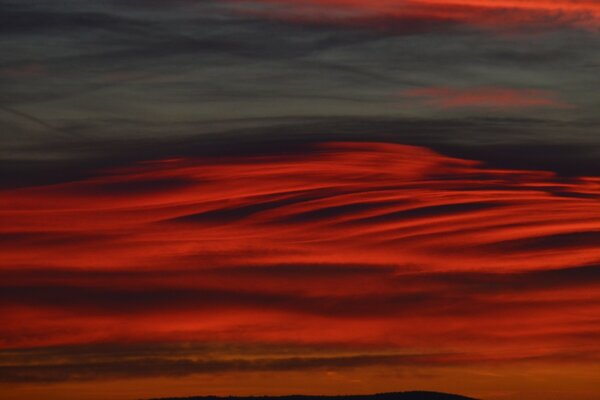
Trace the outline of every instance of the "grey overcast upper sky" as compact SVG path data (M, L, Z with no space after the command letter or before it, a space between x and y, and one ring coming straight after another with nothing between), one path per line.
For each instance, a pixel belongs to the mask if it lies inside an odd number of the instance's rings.
M592 174L598 171L600 100L599 82L600 42L596 30L597 9L573 12L542 9L529 23L520 25L521 15L475 24L472 19L487 21L482 15L437 17L388 14L374 6L345 12L307 1L312 7L265 1L231 1L89 0L39 1L1 0L0 4L3 57L0 62L0 86L1 162L11 174L19 174L26 183L43 164L46 174L37 174L37 180L51 179L55 168L64 176L67 165L97 166L182 153L237 149L250 142L273 149L334 138L391 141L424 145L454 154L512 166L550 169L563 173ZM4 184L19 184L17 177L4 177Z

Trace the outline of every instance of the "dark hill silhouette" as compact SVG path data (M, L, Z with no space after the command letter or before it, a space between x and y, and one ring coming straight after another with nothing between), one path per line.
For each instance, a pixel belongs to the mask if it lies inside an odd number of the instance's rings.
M437 392L423 391L412 391L408 392L402 392L384 393L369 395L342 395L338 396L302 395L274 396L226 396L222 397L218 396L205 396L177 397L154 399L152 400L477 400L472 398L458 395Z

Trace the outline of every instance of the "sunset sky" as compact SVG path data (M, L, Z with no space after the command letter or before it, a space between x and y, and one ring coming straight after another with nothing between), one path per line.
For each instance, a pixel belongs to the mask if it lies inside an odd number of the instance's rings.
M4 400L129 400L154 397L208 395L356 394L413 390L436 390L492 400L594 400L600 389L600 7L597 0L0 0L0 229L0 397Z

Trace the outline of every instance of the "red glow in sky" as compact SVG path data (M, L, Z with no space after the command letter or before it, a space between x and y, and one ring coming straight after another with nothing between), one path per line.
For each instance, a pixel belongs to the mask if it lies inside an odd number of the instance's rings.
M597 400L600 377L600 148L599 125L600 0L318 0L34 1L0 0L6 59L0 65L0 400L112 400L207 395L356 394L419 390L441 391L490 400Z
M568 108L572 106L558 98L556 94L549 91L530 89L520 89L496 87L463 88L433 87L410 89L404 92L404 96L422 101L426 104L438 108L450 109L459 108L478 108L501 109L546 108Z
M574 26L589 29L597 29L600 21L600 5L595 1L561 0L557 1L539 0L516 1L512 0L382 0L371 1L355 0L234 0L234 2L244 4L260 3L272 5L273 9L257 11L257 15L261 15L307 22L338 23L345 23L370 26L375 28L398 29L405 29L407 24L418 22L428 24L432 29L437 24L451 23L484 28L499 29L521 27L541 27L550 28L566 26Z
M551 364L575 357L585 347L587 356L575 363L598 362L600 349L593 333L598 327L600 300L596 264L600 256L600 179L594 178L559 180L552 173L489 169L476 162L445 157L423 148L378 143L332 143L318 146L313 153L282 156L239 157L228 159L177 159L145 163L78 182L3 191L1 203L2 235L12 240L2 242L2 308L0 324L5 327L0 338L3 349L82 345L95 343L192 342L278 343L288 345L316 345L373 346L412 352L422 349L441 355L427 361L431 365L475 363L515 363L530 360Z

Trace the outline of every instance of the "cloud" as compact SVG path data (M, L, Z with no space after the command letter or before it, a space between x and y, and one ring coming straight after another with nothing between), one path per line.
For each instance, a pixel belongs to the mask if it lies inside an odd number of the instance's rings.
M560 178L550 172L491 168L474 161L444 156L425 148L385 143L323 143L308 150L285 153L254 153L155 160L107 170L94 177L60 184L4 190L0 202L2 259L0 263L0 320L4 325L0 340L5 348L61 346L99 342L113 343L226 341L244 343L383 345L393 349L461 349L487 360L502 348L522 358L543 358L558 350L568 355L584 345L595 352L600 277L598 273L600 216L596 215L600 188L597 177Z
M182 377L201 374L213 374L238 372L271 372L317 370L332 369L341 370L373 366L406 366L452 365L469 362L456 355L440 354L406 355L396 354L360 354L324 357L314 356L278 357L274 358L202 359L156 357L152 358L128 357L98 362L77 359L57 364L37 365L0 366L0 383L24 383L31 384L114 379L128 379L144 377Z
M559 99L557 94L550 91L533 89L524 89L493 87L463 88L437 87L422 88L410 89L404 92L404 96L411 98L416 98L433 107L446 109L457 108L483 108L507 110L507 109L540 108L569 108L573 106Z
M596 130L598 95L590 89L597 78L597 7L589 2L434 1L193 1L91 0L70 4L0 2L2 46L11 57L0 64L1 95L0 296L2 398L70 398L159 395L199 387L198 392L238 390L305 390L308 381L315 391L361 390L398 387L398 372L405 386L435 385L436 379L491 387L534 386L528 378L552 369L581 377L599 359L598 178L588 178L600 168ZM330 368L348 376L343 387L327 374ZM550 381L582 389L579 379ZM407 94L403 107L398 107L398 93ZM497 374L493 384L484 376L488 371ZM416 384L409 374L428 376ZM506 378L507 371L517 371L521 378ZM9 391L17 381L22 394ZM525 363L544 364L527 370Z
M380 369L393 369L396 374L405 375L418 370L464 367L475 364L482 368L492 365L517 365L521 367L554 361L594 363L598 361L598 353L577 351L570 353L553 352L542 356L524 357L517 355L482 357L481 355L455 352L441 352L401 353L392 349L367 347L350 347L332 345L325 347L312 347L304 345L219 344L211 343L202 344L184 343L153 343L144 345L130 343L125 346L117 344L110 344L1 351L2 356L12 359L10 364L0 365L0 384L19 385L55 384L62 382L94 382L119 379L162 378L179 378L203 375L213 377L226 374L255 373L315 372L336 370L343 373L349 370Z
M0 179L21 185L31 180L53 181L86 175L90 168L134 161L136 157L153 158L201 154L209 147L227 148L226 140L250 142L259 136L262 145L273 147L303 136L331 140L390 140L448 150L437 145L465 138L459 126L469 126L469 141L486 140L518 149L535 143L546 146L574 144L586 152L595 153L596 92L588 90L595 77L594 72L598 43L591 32L568 29L555 30L516 41L515 37L454 28L450 35L442 24L434 34L425 29L411 37L340 25L305 25L232 12L232 5L221 1L187 2L111 2L92 0L67 10L59 5L3 5L8 24L1 25L10 33L3 44L12 57L0 66L9 75L31 65L43 65L43 75L16 79L1 75L3 109L0 113L2 170L9 171ZM398 107L398 93L421 87L471 88L525 88L531 86L561 95L555 100L577 108L536 107L510 108L511 113L538 121L537 128L524 118L490 122L472 121L489 113L490 108L467 107L440 109L416 101L405 107ZM585 156L586 163L570 160L570 168L594 170L597 155ZM567 151L561 151L560 160L573 156ZM555 169L548 160L541 168ZM568 138L559 133L569 130ZM545 155L535 152L536 159Z
M280 2L272 0L232 1L245 11L256 15L282 19L293 22L346 25L401 32L425 30L430 31L459 26L503 30L518 28L558 28L566 26L580 27L594 30L598 28L600 20L600 9L595 1L577 1L563 0L559 1L537 0L520 1L510 0L438 0L434 1L414 0L381 0L366 2L359 0L291 0ZM252 8L260 3L263 7Z

